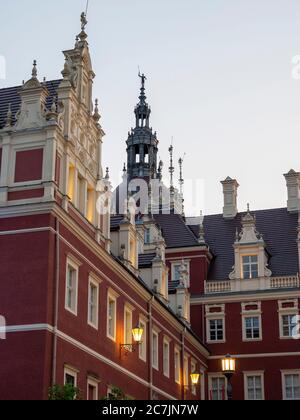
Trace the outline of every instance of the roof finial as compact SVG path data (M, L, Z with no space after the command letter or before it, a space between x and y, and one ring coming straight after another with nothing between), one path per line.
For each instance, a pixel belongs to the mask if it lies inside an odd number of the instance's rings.
M99 111L99 103L98 99L95 99L95 106L94 113L93 117L96 122L98 122L99 121L101 117Z
M250 213L250 205L251 204L247 203L247 213Z
M184 198L183 189L184 185L183 170L183 165L184 159L186 154L184 154L183 158L180 158L178 164L179 162L180 174L179 184L180 186L180 195L182 202L182 214L184 217Z
M37 62L35 59L33 62L32 76L33 78L37 78Z
M105 179L108 181L110 178L109 169L107 166L106 170L106 174Z

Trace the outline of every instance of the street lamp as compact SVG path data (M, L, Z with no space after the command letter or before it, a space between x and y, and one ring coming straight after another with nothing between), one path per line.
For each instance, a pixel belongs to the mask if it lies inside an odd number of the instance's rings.
M231 380L236 371L236 360L233 358L229 354L223 359L222 360L222 371L228 382L227 387L227 396L228 400L232 400L233 398L233 392Z
M192 386L186 385L184 387L184 399L186 398L186 394L190 389L192 390L193 388L198 386L200 378L200 373L193 372L190 376Z
M121 344L120 347L120 351L124 350L124 353L126 357L130 352L134 352L138 346L142 344L142 339L144 331L145 330L138 325L137 327L132 329L132 334L134 343L128 344Z

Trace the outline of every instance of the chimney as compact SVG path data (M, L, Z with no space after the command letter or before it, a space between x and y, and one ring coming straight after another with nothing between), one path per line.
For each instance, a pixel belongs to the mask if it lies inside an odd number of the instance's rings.
M238 213L237 204L238 189L239 185L237 181L228 177L226 180L221 182L223 186L224 201L223 216L226 219L234 219Z
M289 171L289 173L284 175L286 180L288 196L287 206L288 212L292 213L297 212L300 210L300 173L293 170L293 169Z

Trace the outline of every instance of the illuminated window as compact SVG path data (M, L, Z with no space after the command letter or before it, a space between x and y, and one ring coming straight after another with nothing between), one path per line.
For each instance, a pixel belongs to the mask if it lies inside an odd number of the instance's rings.
M68 195L70 199L74 204L75 201L75 193L74 189L75 181L75 167L71 165L69 166L68 183Z
M170 344L168 340L166 339L165 338L163 345L163 370L164 376L168 377L169 379L170 373Z
M108 294L107 311L107 336L114 341L116 341L116 298L110 294Z
M127 344L132 344L132 311L128 308L126 307L124 311L124 343Z
M188 357L185 356L184 359L184 384L185 386L189 386L189 361Z
M181 368L180 351L177 349L175 349L174 355L174 359L175 377L175 382L178 384L180 384L180 372Z
M242 258L243 278L246 279L251 279L258 278L258 257L257 255L255 256L243 256Z
M85 215L86 209L86 192L87 194L86 187L86 182L83 177L82 178L79 174L77 182L77 204L78 210L83 214L81 215Z

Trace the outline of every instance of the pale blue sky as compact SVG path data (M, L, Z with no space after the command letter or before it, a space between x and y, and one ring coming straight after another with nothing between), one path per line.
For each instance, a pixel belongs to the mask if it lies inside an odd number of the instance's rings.
M94 87L94 96L100 99L103 127L106 133L104 144L103 165L111 168L112 174L117 174L126 158L126 140L128 131L134 123L133 108L137 101L139 82L137 76L138 64L148 77L147 88L148 100L152 107L152 126L158 133L160 141L160 155L167 165L168 147L173 135L177 161L180 154L186 153L185 177L205 180L205 213L217 213L222 211L222 190L219 182L229 175L238 179L241 186L239 190L239 210L245 210L247 201L255 209L286 206L286 189L283 174L291 169L300 170L300 82L291 77L291 57L300 54L300 0L153 0L149 1L127 0L90 0L88 34L94 69L97 75ZM39 77L46 76L48 80L58 78L64 62L61 50L73 47L75 36L80 30L79 18L81 11L85 9L85 0L55 0L48 2L37 0L1 0L0 53L7 59L7 79L0 82L0 88L17 84L30 76L33 59L38 59Z

